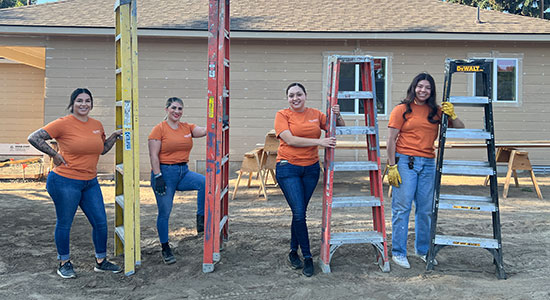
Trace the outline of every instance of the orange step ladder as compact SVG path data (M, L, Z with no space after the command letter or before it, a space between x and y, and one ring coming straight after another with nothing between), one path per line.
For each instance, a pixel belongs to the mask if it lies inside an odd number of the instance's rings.
M229 151L229 76L230 72L229 53L230 30L229 25L230 20L229 13L230 9L229 0L209 0L208 75L207 135L206 159L205 222L203 253L203 272L213 272L215 263L221 259L220 252L224 241L228 240L228 215Z
M328 128L326 136L331 137L338 135L365 135L367 143L367 161L355 161L347 162L335 161L335 148L325 148L325 161L324 184L322 218L322 227L320 265L323 272L327 273L331 272L330 261L336 249L345 244L371 243L376 251L376 261L383 272L390 272L390 266L388 258L385 227L379 141L378 134L377 111L374 84L374 59L369 56L346 56L332 55L328 61L327 116ZM342 208L351 208L356 209L362 207L371 207L373 216L373 230L369 231L341 232L331 232L332 210ZM334 173L339 171L368 171L370 179L370 195L352 196L333 196L333 185ZM361 99L364 109L365 126L348 126L336 127L336 118L331 110L332 106L338 103L338 99ZM359 91L339 91L340 68L342 64L359 65L361 86Z

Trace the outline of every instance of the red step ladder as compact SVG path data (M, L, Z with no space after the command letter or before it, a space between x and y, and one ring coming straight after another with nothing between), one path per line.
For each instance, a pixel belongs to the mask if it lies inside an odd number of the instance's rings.
M327 273L331 272L330 261L337 248L345 244L351 244L368 243L372 244L377 254L376 261L383 272L390 272L390 267L388 257L385 227L379 141L378 136L377 111L374 83L374 59L369 56L344 56L334 55L329 57L328 64L328 70L327 121L329 125L326 136L331 137L338 135L360 135L366 137L367 145L367 161L335 162L335 148L325 148L325 162L323 203L320 266L323 272ZM331 226L332 210L338 208L358 208L361 207L372 207L374 231L341 232L331 232ZM334 173L339 171L368 171L370 178L370 195L352 196L333 196L333 185ZM336 127L336 119L331 110L332 106L338 103L338 99L361 99L364 109L365 126L348 126ZM361 85L361 91L339 91L339 81L341 64L348 64L359 65Z
M208 28L209 32L208 45L208 89L206 167L205 227L204 236L203 269L205 273L214 271L214 264L220 260L220 250L224 241L228 240L228 194L229 172L229 77L230 73L229 64L229 24L230 20L229 13L230 9L229 0L209 0L209 23Z

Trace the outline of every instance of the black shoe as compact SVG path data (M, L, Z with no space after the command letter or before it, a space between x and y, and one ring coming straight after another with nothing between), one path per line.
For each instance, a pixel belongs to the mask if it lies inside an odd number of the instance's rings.
M72 278L76 278L76 274L74 271L72 263L69 261L68 261L63 264L60 263L59 266L57 270L57 274L63 278L67 279Z
M170 246L167 244L169 243L166 243L162 245L162 252L161 252L163 260L165 264L172 264L176 262L176 259L172 252Z
M106 259L105 259L100 263L98 263L96 259L96 266L94 267L94 271L99 272L107 272L118 273L122 271L122 268L119 266L110 262Z
M313 275L314 271L314 267L312 258L305 258L304 261L304 267L302 271L303 275L310 277Z
M204 231L204 215L196 215L196 226L197 234L203 233Z
M287 260L289 262L292 269L299 269L303 268L303 263L298 254L296 251L290 251L288 255Z

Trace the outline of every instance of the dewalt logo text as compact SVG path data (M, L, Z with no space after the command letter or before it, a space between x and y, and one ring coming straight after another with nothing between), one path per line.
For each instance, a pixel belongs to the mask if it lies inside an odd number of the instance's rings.
M479 67L481 66L457 66L456 72L481 72L484 70Z

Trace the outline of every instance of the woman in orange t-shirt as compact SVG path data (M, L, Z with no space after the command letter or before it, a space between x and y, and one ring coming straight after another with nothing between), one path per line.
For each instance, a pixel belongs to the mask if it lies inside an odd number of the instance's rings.
M415 254L424 261L429 247L430 229L430 217L432 208L435 171L435 154L434 142L437 137L442 113L448 114L451 127L463 128L464 124L458 119L450 102L444 102L440 108L436 103L436 89L433 77L426 73L421 73L414 78L408 89L406 98L394 108L391 114L388 126L389 132L387 146L387 151L389 167L388 179L390 184L394 186L392 194L392 260L398 265L404 268L410 268L407 256L407 241L409 216L413 200L415 205Z
M152 170L151 175L151 185L154 191L158 209L157 229L162 249L161 253L165 264L171 264L177 262L168 243L168 223L173 204L174 195L176 191L182 191L197 190L197 207L196 222L197 233L204 232L205 176L188 170L189 155L193 145L193 139L206 136L206 128L180 121L183 114L183 102L180 98L172 97L167 100L165 110L167 115L164 121L155 126L149 136L148 146Z
M122 269L106 259L106 251L108 231L106 214L101 190L97 180L97 165L99 157L110 150L118 137L122 134L122 130L115 131L110 137L106 139L103 127L99 121L88 116L93 107L93 98L91 92L84 88L77 88L71 95L68 107L70 114L53 121L29 135L28 140L34 147L53 158L55 168L48 175L46 187L55 205L57 220L55 228L55 241L58 253L57 257L60 262L57 272L62 278L72 278L76 277L70 258L69 247L69 241L71 225L78 206L82 209L93 228L92 235L95 251L96 260L95 271L109 271L118 274ZM59 153L50 147L45 141L55 138L59 146Z
M275 130L280 142L277 155L276 178L292 211L290 252L287 259L293 269L303 268L302 274L309 277L313 275L314 269L310 249L306 217L307 206L318 182L320 171L318 152L318 146L329 147L336 147L336 138L321 138L321 130L326 130L327 116L316 109L305 107L307 95L304 85L297 83L291 83L286 90L289 108L278 111L275 118ZM332 110L337 118L336 126L346 126L340 114L339 105L334 105ZM303 263L297 252L300 247L304 259Z

